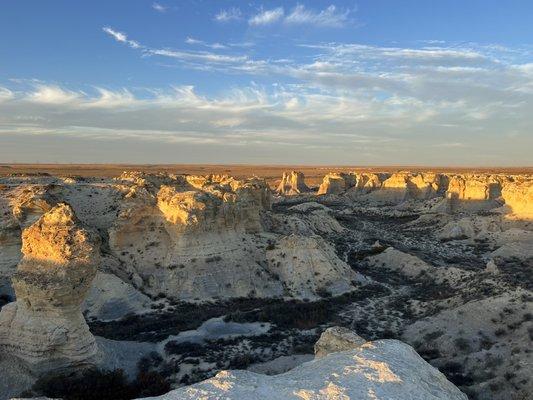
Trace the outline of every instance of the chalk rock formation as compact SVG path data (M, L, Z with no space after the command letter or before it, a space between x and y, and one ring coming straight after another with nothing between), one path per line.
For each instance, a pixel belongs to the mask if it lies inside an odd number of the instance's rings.
M292 235L283 238L277 243L274 249L267 251L267 258L269 265L269 270L283 282L290 295L297 297L311 298L323 294L340 294L353 289L352 282L356 277L352 269L336 256L334 249L318 236L307 237Z
M35 374L91 364L97 350L94 338L90 332L81 312L81 304L86 296L96 272L99 259L99 239L93 232L81 227L70 206L61 202L23 232L22 241L23 257L12 280L18 301L4 306L0 314L0 350L20 361Z
M212 399L286 400L291 399L350 399L357 400L370 399L421 400L467 400L466 396L446 379L444 375L424 361L409 345L396 340L380 340L366 343L352 350L329 354L325 356L303 364L284 374L269 376L242 370L232 371L221 371L215 377L193 385L177 389L155 399L163 400Z
M262 232L261 213L270 208L270 192L265 182L257 179L238 181L228 177L211 176L207 177L187 177L186 182L177 181L172 185L162 185L154 195L144 187L134 187L124 200L116 222L109 231L109 244L116 257L125 265L130 265L143 281L145 290L153 295L164 293L184 299L247 296L253 294L259 296L280 295L279 283L272 282L265 268L264 252L257 250L265 240L256 235Z
M331 353L343 351L353 350L368 342L353 331L347 328L335 326L337 327L331 327L325 330L321 335L318 341L315 343L314 350L316 358L321 358Z
M492 175L457 175L450 178L447 193L447 197L452 199L468 201L481 201L494 200L501 196L501 182Z
M323 177L323 182L322 182L317 193L318 195L325 194L340 194L344 192L352 187L356 185L356 177L354 174L340 173L330 173Z
M374 173L361 173L356 175L356 184L353 189L361 193L367 193L372 191L381 187L382 183L382 179L384 178L383 174L379 175Z
M505 203L510 209L516 218L529 220L533 219L533 180L515 180L515 181L504 184L502 191L502 195L505 201Z
M305 177L303 173L295 171L289 172L284 172L280 183L275 193L282 195L295 195L307 192L311 191L310 190L305 183Z
M58 185L51 184L47 185L37 185L21 186L13 200L11 205L13 214L22 228L27 227L33 223L45 213L54 207L60 200L61 187Z
M414 175L408 172L401 172L390 175L390 177L384 180L378 190L374 190L372 193L368 195L368 199L376 201L380 203L389 203L393 204L402 202L408 200L426 200L435 197L441 189L442 179L442 175L433 173L423 174L419 173Z

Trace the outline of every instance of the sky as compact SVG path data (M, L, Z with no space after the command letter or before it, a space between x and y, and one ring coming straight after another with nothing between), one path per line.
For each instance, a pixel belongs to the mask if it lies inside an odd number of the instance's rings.
M459 166L533 166L533 1L461 0L260 1L204 0L98 0L84 1L0 0L0 163L25 162L97 163L206 163Z

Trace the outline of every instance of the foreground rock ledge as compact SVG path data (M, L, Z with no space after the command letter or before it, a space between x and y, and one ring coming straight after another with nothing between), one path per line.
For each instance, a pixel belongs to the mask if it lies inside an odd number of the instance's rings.
M467 400L467 396L446 379L444 375L424 361L408 344L395 340L381 340L365 343L351 350L330 354L301 365L286 373L274 376L261 375L247 371L222 371L212 378L197 384L175 390L154 399L167 400L202 399L254 399L277 400L296 399L303 400L328 399L357 400L361 399L430 400Z

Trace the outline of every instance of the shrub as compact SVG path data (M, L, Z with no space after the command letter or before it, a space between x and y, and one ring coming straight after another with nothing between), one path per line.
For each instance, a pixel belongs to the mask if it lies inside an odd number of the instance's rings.
M33 387L34 391L41 395L52 398L62 398L66 400L121 400L131 399L135 397L134 389L127 380L123 370L119 369L112 371L103 371L92 369L78 374L60 375L45 377L38 380Z
M65 400L127 400L139 397L162 395L170 390L170 384L159 374L155 372L139 372L135 381L129 382L122 369L118 369L113 371L103 371L96 369L89 369L82 372L43 377L38 380L33 386L32 391L39 395L54 398L61 398Z
M165 352L168 354L181 354L185 355L189 357L200 357L206 354L206 349L200 344L187 341L183 342L170 341L165 344Z
M470 344L468 340L464 338L460 337L454 340L454 343L457 348L462 351L466 351L470 350Z

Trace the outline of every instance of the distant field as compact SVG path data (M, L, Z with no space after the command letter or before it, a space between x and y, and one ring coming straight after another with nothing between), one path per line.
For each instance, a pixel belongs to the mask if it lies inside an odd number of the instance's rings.
M307 183L311 185L318 185L326 173L334 171L340 172L353 171L394 172L403 170L416 171L451 172L462 173L468 172L485 173L507 173L512 174L533 173L533 167L485 168L441 167L399 166L316 166L280 165L257 165L183 164L146 165L124 164L0 164L0 176L4 176L17 173L33 174L38 173L46 173L52 175L70 176L74 175L78 176L111 177L119 176L123 171L129 171L138 170L146 172L166 172L178 174L228 174L240 179L254 175L264 178L272 185L280 180L283 171L298 170L305 174Z

